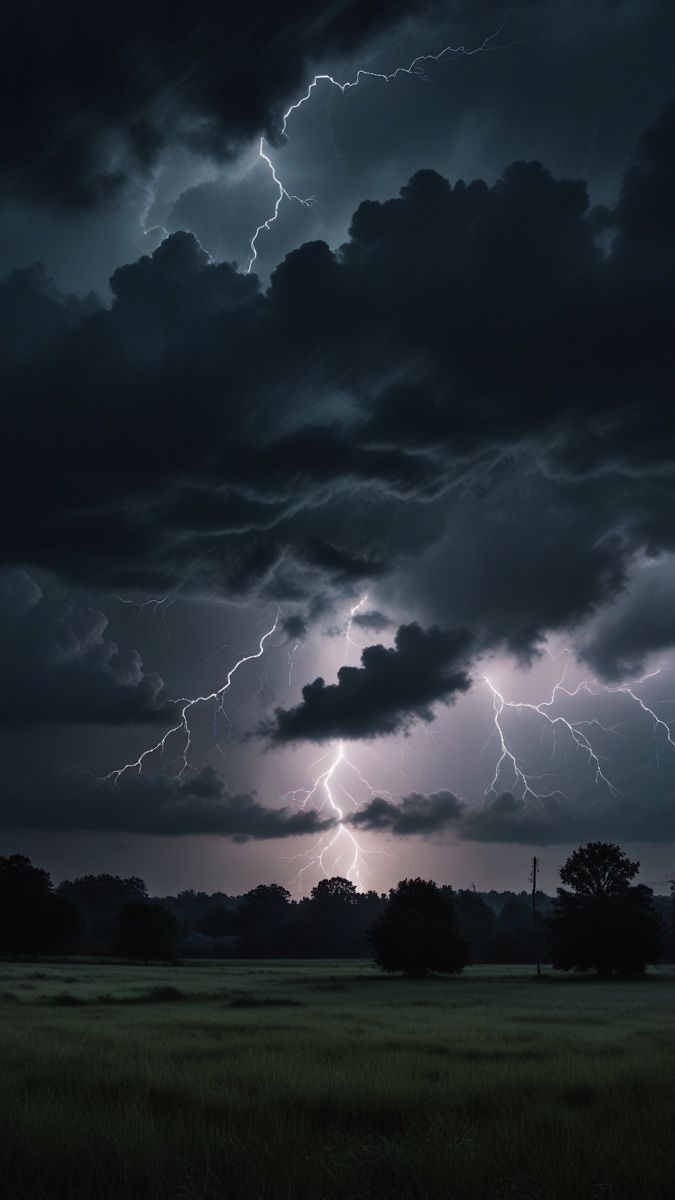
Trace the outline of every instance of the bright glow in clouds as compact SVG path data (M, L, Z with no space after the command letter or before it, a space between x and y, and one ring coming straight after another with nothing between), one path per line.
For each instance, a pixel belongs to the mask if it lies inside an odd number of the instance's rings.
M447 864L448 842L457 841L453 824L427 841L383 838L381 833L353 829L344 819L377 796L396 803L401 796L447 789L467 802L467 812L475 812L481 793L488 808L500 792L509 791L526 804L545 813L547 801L565 802L571 813L583 814L595 801L620 805L652 788L665 793L675 779L675 737L659 706L670 704L671 674L670 663L623 684L606 684L582 674L571 650L552 647L525 671L498 657L475 667L472 691L449 708L439 705L433 727L422 722L407 736L350 744L340 739L318 753L314 747L298 746L251 758L250 743L233 741L227 765L242 776L242 790L250 790L253 765L264 804L276 800L333 817L336 823L305 849L290 854L294 873L285 880L301 894L322 877L341 874L359 887L387 886L394 881L392 873L375 866L373 855L402 858L395 871L420 871L444 845ZM364 644L378 640L364 628L357 639L355 619L368 608L367 594L349 606L340 629L329 636L317 628L302 641L302 677L294 682L293 663L301 643L273 637L281 628L280 612L259 638L257 649L236 658L220 686L180 702L180 718L153 744L103 777L117 783L126 771L143 772L153 755L180 776L203 765L205 743L194 741L192 723L199 709L205 709L210 748L218 748L217 721L221 714L231 726L224 702L237 674L244 688L237 688L237 704L252 708L249 730L258 713L318 673L333 675L338 665L357 662ZM264 658L262 682L243 668ZM165 764L165 753L173 738L178 741L178 752ZM363 755L373 758L375 776L367 777ZM610 806L607 810L607 836L612 836ZM326 670L326 653L337 656ZM396 845L396 857L387 848Z
M447 46L437 53L420 54L407 66L399 66L388 73L359 69L353 79L341 82L328 73L316 74L302 96L287 109L282 118L281 136L288 137L287 124L292 115L308 101L319 84L325 82L336 88L343 94L349 89L356 88L363 80L368 78L388 83L403 75L426 79L425 63L440 62L447 57L471 56L495 48L491 44L501 31L501 27L472 50L466 50L465 46L455 47ZM276 169L265 149L265 141L261 136L259 146L259 158L267 165L277 192L273 213L258 226L249 243L251 253L247 269L250 274L257 257L257 242L264 229L269 232L273 223L277 220L280 208L284 199L309 207L316 201L315 197L303 198L289 192L277 174Z
M307 770L310 777L314 768L330 757L329 767L318 775L310 788L295 789L284 796L285 801L301 798L301 807L314 806L321 812L327 809L334 814L338 824L335 830L324 835L307 851L294 857L304 862L293 879L292 883L302 891L305 874L313 869L325 877L340 874L360 888L362 881L362 873L367 855L374 852L364 849L348 826L342 823L345 812L338 802L339 793L357 810L361 801L346 787L345 774L352 774L356 782L366 790L366 799L372 798L376 792L360 770L346 755L342 740L313 762ZM378 794L391 799L391 793L379 789ZM386 853L380 847L377 852Z
M344 742L340 740L310 765L307 772L312 786L293 789L282 798L293 801L301 797L301 807L315 807L321 812L327 810L333 814L338 823L336 829L320 837L310 849L295 856L296 861L304 861L291 883L302 891L306 872L320 873L325 878L339 873L359 887L362 883L362 874L367 855L374 852L365 850L348 825L342 824L345 810L340 806L343 797L357 810L361 801L346 785L345 777L352 774L354 781L349 787L360 786L364 791L364 800L375 797L375 790L356 765L346 755ZM351 634L354 618L369 601L366 593L351 607L345 626L344 641L358 650L362 649L353 639ZM330 757L330 764L313 779L312 771ZM377 794L391 799L391 793L380 788ZM289 687L292 676L289 670Z

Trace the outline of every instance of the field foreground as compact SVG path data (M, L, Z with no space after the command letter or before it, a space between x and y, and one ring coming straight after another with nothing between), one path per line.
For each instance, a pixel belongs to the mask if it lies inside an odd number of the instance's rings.
M291 1200L424 1198L554 1200L672 1200L675 1163L675 972L664 970L636 983L548 976L537 982L525 968L471 967L461 979L412 981L383 977L363 962L263 962L144 967L85 964L0 964L0 1178L4 1200L168 1200Z

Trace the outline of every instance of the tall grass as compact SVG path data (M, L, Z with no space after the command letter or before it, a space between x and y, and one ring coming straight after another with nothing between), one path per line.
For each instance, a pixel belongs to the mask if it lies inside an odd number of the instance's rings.
M675 975L665 973L644 982L610 983L565 978L538 982L521 969L473 968L460 979L411 982L381 977L362 963L235 963L156 968L0 965L0 992L10 996L0 1007L0 1185L7 1200L61 1197L82 1200L163 1200L174 1198L259 1200L451 1197L455 1200L514 1198L557 1200L673 1200L675 1106Z

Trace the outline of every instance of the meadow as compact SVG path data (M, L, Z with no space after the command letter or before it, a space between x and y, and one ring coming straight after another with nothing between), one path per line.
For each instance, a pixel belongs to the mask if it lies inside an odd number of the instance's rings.
M607 981L550 974L537 981L527 968L471 967L459 978L412 981L386 977L361 961L192 962L172 967L74 963L0 963L0 1183L4 1200L179 1200L382 1200L451 1197L455 1200L586 1200L672 1200L675 1162L675 970L661 969L641 981Z

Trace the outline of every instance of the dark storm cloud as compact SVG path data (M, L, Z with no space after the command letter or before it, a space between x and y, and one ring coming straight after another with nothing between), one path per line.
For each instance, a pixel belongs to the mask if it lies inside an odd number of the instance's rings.
M442 789L427 795L415 793L402 797L398 803L376 796L346 820L348 824L360 830L386 832L402 837L415 835L428 836L456 827L463 815L466 805L450 791Z
M615 210L592 210L583 182L554 179L540 163L514 163L496 183L450 184L433 171L418 172L395 200L359 206L346 245L335 254L323 243L307 243L280 263L264 295L255 278L211 261L192 236L175 234L152 255L113 274L113 305L72 324L73 304L37 277L24 279L24 312L40 311L35 352L5 365L4 387L13 398L2 443L2 504L16 518L5 525L0 551L5 562L52 567L76 582L157 593L178 586L196 593L279 596L302 604L308 579L313 596L389 570L401 596L407 578L414 603L444 628L472 627L481 646L505 644L526 656L547 631L577 624L616 596L636 555L673 549L675 427L670 400L675 366L672 333L675 301L675 109L664 111L641 140ZM11 344L12 292L0 297L0 327Z
M304 616L298 614L294 614L282 620L282 630L289 641L299 639L305 636L308 628L306 620Z
M662 559L642 564L624 591L611 606L601 613L581 631L576 643L578 656L603 678L618 681L637 677L643 674L648 659L664 647L675 644L675 563L670 555Z
M60 595L56 588L51 595L22 569L0 570L0 724L49 722L119 724L166 721L176 714L176 707L167 697L165 685L158 675L146 671L136 650L122 650L106 634L108 622L106 615Z
M386 564L377 560L374 556L359 556L344 549L316 539L306 545L298 547L296 554L300 560L318 568L329 575L337 584L345 584L366 579L373 579L386 573Z
M289 710L276 708L274 722L261 728L260 733L276 744L304 741L320 742L334 738L369 738L405 731L415 719L429 721L433 719L432 707L436 702L451 703L458 694L467 690L470 682L465 667L470 650L471 637L462 631L449 633L434 627L426 631L414 623L398 627L393 649L376 644L361 651L361 667L342 666L338 671L338 683L327 685L321 677L302 688L303 702Z
M639 796L615 795L577 796L574 800L560 793L535 800L526 800L506 792L490 797L482 807L473 808L446 788L429 794L414 793L396 800L375 797L354 813L345 818L345 823L360 831L384 833L400 838L445 836L449 839L475 843L510 844L542 846L568 845L583 841L612 838L634 842L668 843L673 841L672 789L663 791L663 779L661 789Z
M509 793L499 794L483 808L467 814L457 828L458 836L467 841L541 846L573 843L581 841L614 839L636 842L673 842L673 805L672 792L668 795L632 797L618 796L610 800L603 798L584 805L572 802L564 796L551 796L535 802L528 802Z
M197 6L146 0L140 5L121 0L93 4L72 0L58 6L40 1L5 5L0 60L0 94L4 111L13 114L0 133L0 160L5 195L27 199L37 204L77 208L97 207L119 196L130 178L149 173L167 147L183 146L221 162L235 155L244 143L262 132L276 139L285 107L304 89L313 64L351 52L382 30L393 27L409 14L421 16L435 5L395 0L342 0L321 8L301 0L285 0L285 4L206 1Z
M378 633L392 627L393 621L383 613L378 610L369 610L364 612L358 612L352 616L352 624L360 628L371 632Z
M276 839L318 833L332 827L334 820L325 818L312 809L296 811L287 808L271 808L261 803L254 792L235 794L228 789L222 776L210 767L182 778L163 775L148 777L131 771L117 782L101 781L86 773L39 773L24 771L15 779L5 783L0 800L0 827L60 830L89 830L169 836L206 834L220 836L239 842Z

